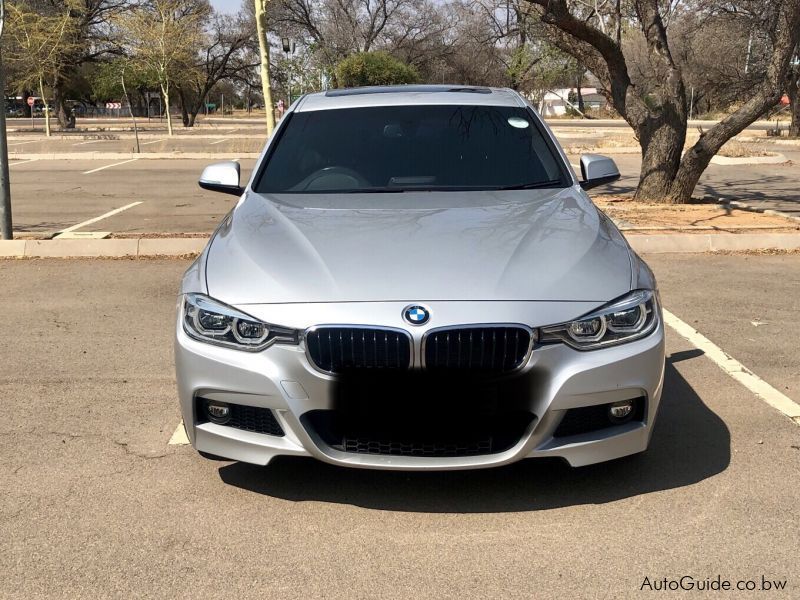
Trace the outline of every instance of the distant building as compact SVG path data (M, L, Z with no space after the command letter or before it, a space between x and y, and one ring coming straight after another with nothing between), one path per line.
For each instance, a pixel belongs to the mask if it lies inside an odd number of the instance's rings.
M567 114L567 110L571 103L577 108L576 88L564 88L548 91L544 96L540 112L544 116L561 116ZM597 88L583 87L581 91L585 108L595 112L606 107L607 101L605 97L598 92Z

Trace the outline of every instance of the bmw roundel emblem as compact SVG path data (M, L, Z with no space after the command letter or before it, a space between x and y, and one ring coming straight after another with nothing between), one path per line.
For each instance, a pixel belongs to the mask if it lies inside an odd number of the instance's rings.
M422 325L428 322L430 318L430 313L425 307L418 305L410 305L404 309L403 314L404 319L409 323L413 325Z

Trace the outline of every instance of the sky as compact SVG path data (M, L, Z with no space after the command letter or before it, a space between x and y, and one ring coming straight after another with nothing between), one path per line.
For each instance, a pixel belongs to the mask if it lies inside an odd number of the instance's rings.
M238 12L243 0L211 0L211 3L218 12L230 14Z

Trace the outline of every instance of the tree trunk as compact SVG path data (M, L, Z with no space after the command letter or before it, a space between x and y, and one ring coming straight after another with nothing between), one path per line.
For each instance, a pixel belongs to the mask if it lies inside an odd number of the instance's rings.
M193 121L190 124L189 112L187 106L186 96L185 92L181 86L176 89L178 89L179 102L181 110L182 123L184 127L192 127Z
M667 111L658 119L648 119L643 126L636 131L641 145L642 161L639 184L634 197L638 200L643 201L663 202L668 196L681 162L681 154L686 140L686 121L675 114L668 118L667 113L672 111Z
M69 114L66 105L66 97L63 90L65 83L64 79L60 75L55 78L53 85L53 102L57 120L60 128L67 129L69 125Z
M44 94L43 82L41 78L39 78L39 86L40 96L43 104L43 108L45 119L45 127L46 137L51 137L50 114L48 104L46 98Z
M585 115L585 108L584 101L582 93L581 84L582 86L583 75L579 74L576 78L576 93L577 103L579 111Z
M789 133L789 137L800 137L800 87L800 64L794 68L793 76L789 78L789 82L787 90L789 99L789 107L791 118Z
M271 88L269 54L269 43L267 39L267 17L266 4L269 0L255 0L255 13L257 29L257 35L259 43L260 69L265 112L266 113L267 135L271 136L275 127L274 110L272 99Z
M173 130L170 111L169 83L161 83L161 89L164 100L165 105L164 110L166 118L168 131L168 136L173 136Z
M128 105L129 114L133 123L134 131L135 134L136 152L140 154L140 145L138 133L138 128L136 120L134 114L130 99L125 82L124 71L121 75L121 84L124 95Z

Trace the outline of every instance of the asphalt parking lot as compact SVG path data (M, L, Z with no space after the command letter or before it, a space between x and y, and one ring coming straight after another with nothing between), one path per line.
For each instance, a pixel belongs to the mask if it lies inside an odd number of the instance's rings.
M78 225L80 231L107 231L126 234L160 232L210 233L219 221L235 204L234 196L204 191L198 187L197 181L204 166L216 159L198 160L171 159L157 160L32 160L12 162L10 168L12 187L15 231L22 233L52 233ZM243 181L248 177L255 161L251 159L240 159ZM219 160L235 159L239 157L220 154ZM103 216L124 207L123 211L107 216Z
M618 598L639 596L644 577L747 580L786 580L787 589L753 596L792 598L800 588L800 521L794 515L800 483L800 427L733 379L685 339L668 330L666 391L650 450L641 456L575 470L556 462L528 461L498 470L417 474L340 469L306 459L280 460L265 468L200 459L189 447L167 445L179 421L172 363L171 334L178 281L188 262L179 260L4 260L0 262L0 303L3 307L5 343L0 348L0 391L3 397L0 449L3 488L0 504L0 597L301 598L555 597ZM664 306L796 402L800 401L800 360L796 351L800 254L781 255L673 255L648 259L659 277Z

